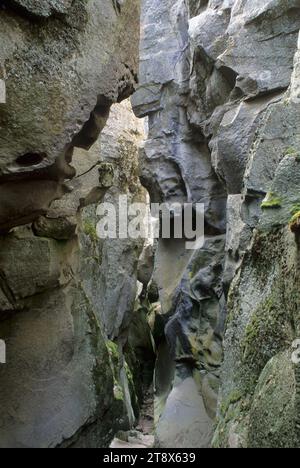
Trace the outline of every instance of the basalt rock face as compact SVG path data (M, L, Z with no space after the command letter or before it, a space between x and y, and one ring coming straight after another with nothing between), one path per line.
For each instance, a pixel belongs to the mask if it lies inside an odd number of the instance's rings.
M0 1L0 74L2 95L0 113L0 333L7 346L7 364L0 367L0 446L5 447L101 447L109 444L117 430L130 428L138 415L141 390L138 360L128 342L130 320L135 308L138 260L143 248L143 242L127 240L118 244L112 239L99 240L96 233L98 203L105 200L117 205L119 194L127 195L132 201L145 201L145 193L138 179L138 147L143 136L143 124L134 117L128 100L118 104L131 94L136 84L139 31L139 2L134 0L119 2L109 0L39 1ZM105 126L101 140L97 138Z
M159 289L160 301L156 319L165 330L157 338L157 348L155 418L157 422L156 443L162 447L204 447L209 445L212 434L213 420L216 409L219 367L222 355L221 342L222 319L224 312L225 301L222 289L222 276L224 256L226 221L226 190L214 171L207 138L190 120L187 106L190 94L191 51L188 30L189 13L185 1L172 2L166 1L144 1L142 12L142 35L140 65L139 87L132 100L135 113L139 116L148 115L149 125L148 139L141 150L141 180L150 193L152 202L179 203L202 203L205 207L205 217L208 234L203 249L195 251L186 249L186 242L178 239L160 240L157 248L153 278Z
M149 136L141 151L141 180L154 202L205 203L205 246L198 251L187 251L184 242L175 239L158 241L153 281L158 287L160 299L155 320L161 332L155 335L158 351L156 370L156 443L163 447L201 447L213 445L217 447L282 447L299 446L299 371L292 361L292 343L299 335L299 179L299 55L297 43L300 26L300 7L298 1L270 0L142 1L142 33L139 87L132 100L135 112L140 117L149 116ZM217 428L213 436L213 421L217 417Z
M296 52L290 87L280 101L271 105L260 127L250 155L245 182L245 200L242 208L247 205L247 192L259 198L253 186L260 187L261 193L268 192L261 206L258 218L252 218L255 227L252 238L231 288L228 303L229 314L225 344L225 357L223 367L223 381L220 401L218 425L214 440L214 446L236 447L291 448L300 446L299 431L299 364L293 360L294 343L299 337L299 187L299 148L300 138L298 126L300 109L299 102L299 52ZM269 155L269 172L261 169L266 167L265 155Z

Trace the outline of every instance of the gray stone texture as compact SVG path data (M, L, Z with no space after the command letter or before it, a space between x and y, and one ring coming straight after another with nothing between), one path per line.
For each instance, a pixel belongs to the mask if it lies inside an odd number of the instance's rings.
M161 308L157 309L156 321L164 325L165 340L158 348L156 384L156 444L168 448L176 439L176 447L200 446L231 447L284 447L299 446L299 371L290 361L292 341L299 335L299 283L298 279L300 215L299 184L299 52L297 46L300 24L300 7L298 1L271 0L143 1L140 84L132 100L136 116L149 116L149 136L141 151L142 181L153 201L205 202L206 240L203 250L192 253L187 251L182 240L160 241L155 257L154 280L159 290ZM186 414L174 421L174 413L188 403L192 390L186 391L186 381L194 382L205 410L199 402L193 416ZM209 418L215 419L218 398L217 428L211 441ZM194 429L193 434L187 436L187 418ZM224 327L227 333L222 348ZM170 358L176 366L173 374Z
M18 0L0 3L0 77L5 83L7 100L0 106L0 337L6 341L8 362L0 368L1 403L0 420L0 446L13 448L68 447L107 447L118 430L130 428L138 415L139 405L133 368L127 364L124 349L128 339L128 328L136 297L137 265L143 244L128 241L117 248L108 240L100 241L96 235L97 204L106 197L117 201L118 194L125 193L140 202L145 197L138 178L138 146L143 134L143 123L134 118L129 101L117 104L131 94L136 84L139 30L139 1L131 0L118 4L109 0L73 1L46 0L39 2ZM101 141L97 138L105 125Z

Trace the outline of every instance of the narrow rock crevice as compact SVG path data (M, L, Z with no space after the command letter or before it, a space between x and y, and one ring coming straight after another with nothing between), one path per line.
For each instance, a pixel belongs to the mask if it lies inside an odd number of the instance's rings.
M0 355L0 448L36 447L145 449L252 448L299 448L300 420L298 346L300 335L299 241L300 237L300 104L300 9L298 0L92 0L0 0L0 341L6 345L7 364ZM119 215L120 201L126 197L128 206L138 204L141 217L149 223L150 203L164 203L170 220L170 235L164 236L162 213L158 239L129 236L107 235L108 216ZM186 233L177 237L175 202L182 217L186 203L191 205L191 225L196 229L200 203L204 213L202 247L190 250ZM118 228L122 221L114 219L111 226Z

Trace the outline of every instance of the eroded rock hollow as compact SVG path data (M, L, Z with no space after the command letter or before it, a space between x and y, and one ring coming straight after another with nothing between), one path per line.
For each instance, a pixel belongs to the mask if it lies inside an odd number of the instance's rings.
M109 447L122 447L205 448L300 447L300 371L296 349L300 339L299 290L300 178L300 0L42 0L1 0L0 5L0 338L6 345L7 363L0 365L0 447ZM205 242L201 249L187 250L186 239L99 239L96 228L99 217L98 206L104 202L117 207L121 195L130 202L205 205Z

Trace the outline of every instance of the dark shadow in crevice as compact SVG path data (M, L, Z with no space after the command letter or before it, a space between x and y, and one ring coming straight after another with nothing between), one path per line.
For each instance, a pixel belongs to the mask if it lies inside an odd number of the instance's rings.
M51 10L49 14L44 16L33 12L27 9L26 7L21 5L14 0L0 0L0 10L9 11L15 13L19 16L32 22L39 23L43 24L44 23L51 18L62 19L66 14ZM36 0L37 3L40 0ZM70 9L73 6L71 5Z
M98 97L97 104L93 111L91 112L89 120L85 123L82 129L74 138L72 142L72 147L82 148L88 151L98 138L101 132L105 126L109 116L110 108L113 102L108 98L102 95Z
M37 15L32 12L31 12L13 0L0 0L0 10L4 10L11 11L26 19L33 21L39 22L43 22L43 21L48 18Z
M30 152L20 156L16 159L16 162L19 166L24 167L28 167L35 166L41 163L47 156L45 153L34 153Z

